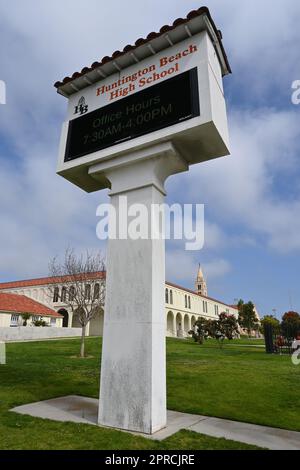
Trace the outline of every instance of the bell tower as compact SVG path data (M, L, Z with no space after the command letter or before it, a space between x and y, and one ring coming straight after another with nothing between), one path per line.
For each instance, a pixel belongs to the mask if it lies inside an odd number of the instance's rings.
M195 285L195 290L197 293L206 297L208 296L206 280L205 280L202 269L200 263L199 264L198 271L196 280Z

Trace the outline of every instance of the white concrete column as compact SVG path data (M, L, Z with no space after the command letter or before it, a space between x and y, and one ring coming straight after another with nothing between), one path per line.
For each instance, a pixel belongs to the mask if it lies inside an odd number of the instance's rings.
M188 331L191 331L192 329L191 315L189 315L188 327Z
M179 322L177 330L177 337L182 338L183 338L184 334L184 314L180 313L179 316Z
M176 337L177 337L177 332L176 319L176 315L177 314L173 313L173 336Z
M166 426L166 355L165 346L166 326L165 303L165 243L162 238L150 239L110 239L108 243L106 293L100 391L99 424L122 429L151 434ZM119 196L127 196L128 208L135 204L143 204L151 215L152 204L162 204L164 200L164 181L171 174L186 170L187 166L170 143L165 143L117 160L112 169L112 162L96 165L94 171L96 175L100 171L111 183L111 203L115 209L118 219L121 211Z

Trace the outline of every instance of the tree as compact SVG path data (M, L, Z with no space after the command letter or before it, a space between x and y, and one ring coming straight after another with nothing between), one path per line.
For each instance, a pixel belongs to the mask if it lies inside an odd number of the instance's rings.
M25 326L26 328L27 324L27 323L31 316L32 315L28 313L24 313L23 315L22 313L23 326Z
M289 311L284 314L282 318L281 329L283 336L290 339L295 338L297 338L300 334L300 316L297 312Z
M191 330L188 334L192 335L193 339L200 344L203 344L204 340L206 339L208 334L207 331L208 330L207 326L208 320L204 319L206 318L201 317L196 321L194 330Z
M264 330L264 326L267 325L271 325L273 329L273 332L276 334L280 332L280 322L277 318L272 315L265 315L261 320L261 331L263 334Z
M232 315L222 312L219 316L219 320L216 321L215 330L215 337L218 341L221 348L222 348L225 339L232 340L235 336L239 334L239 328L237 320L234 315Z
M255 310L254 304L250 301L248 303L244 303L241 299L238 304L239 315L239 319L238 322L242 328L246 329L249 337L250 337L251 333L251 330L256 329L258 328L259 324L259 320L256 315Z
M88 324L104 306L105 298L105 263L100 253L93 254L87 251L85 255L76 255L73 249L66 249L63 262L59 263L56 257L50 260L49 267L50 275L54 278L54 282L50 285L50 294L52 298L55 292L61 301L72 311L73 315L77 315L82 329L80 352L80 357L85 357L85 344L86 328ZM65 288L59 289L62 285Z
M235 316L224 312L219 315L218 326L219 329L223 336L229 340L231 340L236 336L239 334L239 327L238 322Z
M200 344L203 344L204 340L210 337L216 339L219 343L221 348L223 344L225 338L231 340L239 333L238 327L238 323L234 315L230 315L226 313L221 313L218 320L208 320L202 317L195 323L196 329L188 332L193 336L194 340Z

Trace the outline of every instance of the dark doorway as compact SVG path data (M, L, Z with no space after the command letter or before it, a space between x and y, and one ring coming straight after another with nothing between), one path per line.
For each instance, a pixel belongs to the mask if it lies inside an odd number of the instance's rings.
M57 312L61 315L63 315L63 327L66 328L68 327L69 318L69 314L68 313L65 309L62 309Z

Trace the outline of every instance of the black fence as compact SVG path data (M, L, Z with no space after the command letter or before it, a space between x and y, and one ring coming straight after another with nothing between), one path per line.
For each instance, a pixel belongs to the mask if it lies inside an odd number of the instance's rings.
M287 354L291 355L295 350L295 342L296 338L295 337L294 330L286 327L283 331L279 328L275 328L269 324L264 324L264 334L266 350L266 353L271 354L277 353L280 354Z

